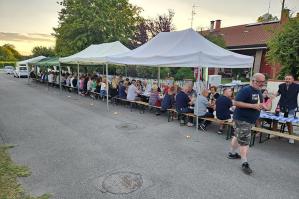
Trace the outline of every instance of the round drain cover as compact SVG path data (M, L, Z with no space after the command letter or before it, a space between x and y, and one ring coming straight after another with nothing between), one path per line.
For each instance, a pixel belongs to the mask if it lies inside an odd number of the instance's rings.
M136 124L128 123L122 123L118 125L116 125L116 128L126 130L132 130L137 129L137 125Z
M141 187L143 183L142 177L140 174L131 172L116 172L118 173L113 173L109 175L103 180L102 185L103 189L108 192L114 194L125 194L130 193L135 191Z

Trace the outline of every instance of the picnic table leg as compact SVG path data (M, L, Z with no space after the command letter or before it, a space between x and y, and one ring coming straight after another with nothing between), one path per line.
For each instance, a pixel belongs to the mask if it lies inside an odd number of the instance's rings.
M231 132L229 131L231 131L230 127L226 124L224 124L224 130L226 133L226 140L230 139Z
M256 133L255 131L252 131L251 136L250 142L249 146L251 147L254 146L255 143Z
M199 131L199 127L198 129L199 124L198 120L198 116L195 117L196 121L196 130Z

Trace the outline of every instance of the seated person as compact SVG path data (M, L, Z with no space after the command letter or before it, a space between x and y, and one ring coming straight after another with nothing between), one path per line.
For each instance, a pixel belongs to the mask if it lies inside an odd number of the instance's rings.
M122 99L126 99L127 98L126 89L126 85L125 87L124 82L122 79L119 83L118 93L118 97Z
M231 119L231 114L233 113L231 110L231 109L233 105L231 98L232 94L232 90L229 88L225 88L223 91L223 95L217 98L216 103L216 115L217 119L222 120L227 120ZM220 125L218 132L218 134L222 134L223 132L223 125Z
M267 89L262 89L261 92L263 96L262 110L265 111L270 111L272 108L272 99L270 97ZM256 122L256 126L259 127L261 126L261 119L258 119ZM271 124L272 122L272 120L270 119L264 119L262 120L266 122L266 123ZM258 133L257 135L259 135Z
M165 95L162 101L161 106L161 110L162 112L166 112L168 108L169 109L172 108L174 106L175 100L175 88L176 87L173 86L169 87L168 91Z
M131 101L140 100L137 97L137 95L141 93L140 89L139 91L138 88L136 86L136 80L133 79L130 86L128 87L127 96L127 100Z
M184 88L180 91L178 93L176 96L176 110L179 114L182 113L191 113L194 111L188 107L191 105L191 101L189 97L188 98L188 93L190 92L192 88L190 85L191 84L186 84L182 87ZM193 126L193 123L192 118L188 118L188 122L187 125L189 126ZM183 124L185 124L185 116L183 115L181 115L181 119L180 123Z
M213 113L215 109L214 106L217 99L220 95L221 94L217 93L217 87L215 86L211 86L210 88L210 92L207 98L208 98L208 100L211 105L212 106L208 107L208 111L211 113Z
M205 89L202 92L202 94L197 96L194 109L194 113L196 116L203 117L214 117L213 113L207 112L207 109L209 106L210 105L207 98L209 94L209 90ZM206 127L208 123L209 122L199 119L199 128L203 130L206 130Z
M262 89L261 92L263 96L263 101L262 106L263 104L263 110L268 111L270 111L272 108L272 101L270 97L267 89Z
M155 84L152 88L149 99L149 105L152 106L160 106L160 96L158 90L158 88Z

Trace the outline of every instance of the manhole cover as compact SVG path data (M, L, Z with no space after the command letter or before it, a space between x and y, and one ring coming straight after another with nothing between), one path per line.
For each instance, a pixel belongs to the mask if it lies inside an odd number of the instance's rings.
M127 194L135 191L141 187L143 183L143 182L141 174L130 172L116 172L118 173L113 173L109 175L105 178L104 179L102 183L102 188L107 192L114 194Z
M118 125L116 125L116 128L121 129L128 130L132 130L137 129L137 125L136 124L128 123L122 123Z

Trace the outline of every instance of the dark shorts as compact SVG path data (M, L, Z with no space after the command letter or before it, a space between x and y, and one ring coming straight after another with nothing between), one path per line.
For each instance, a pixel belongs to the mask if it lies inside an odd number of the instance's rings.
M243 121L235 120L235 133L234 133L238 141L238 142L241 146L245 146L249 145L251 137L251 129L253 125L253 124Z

